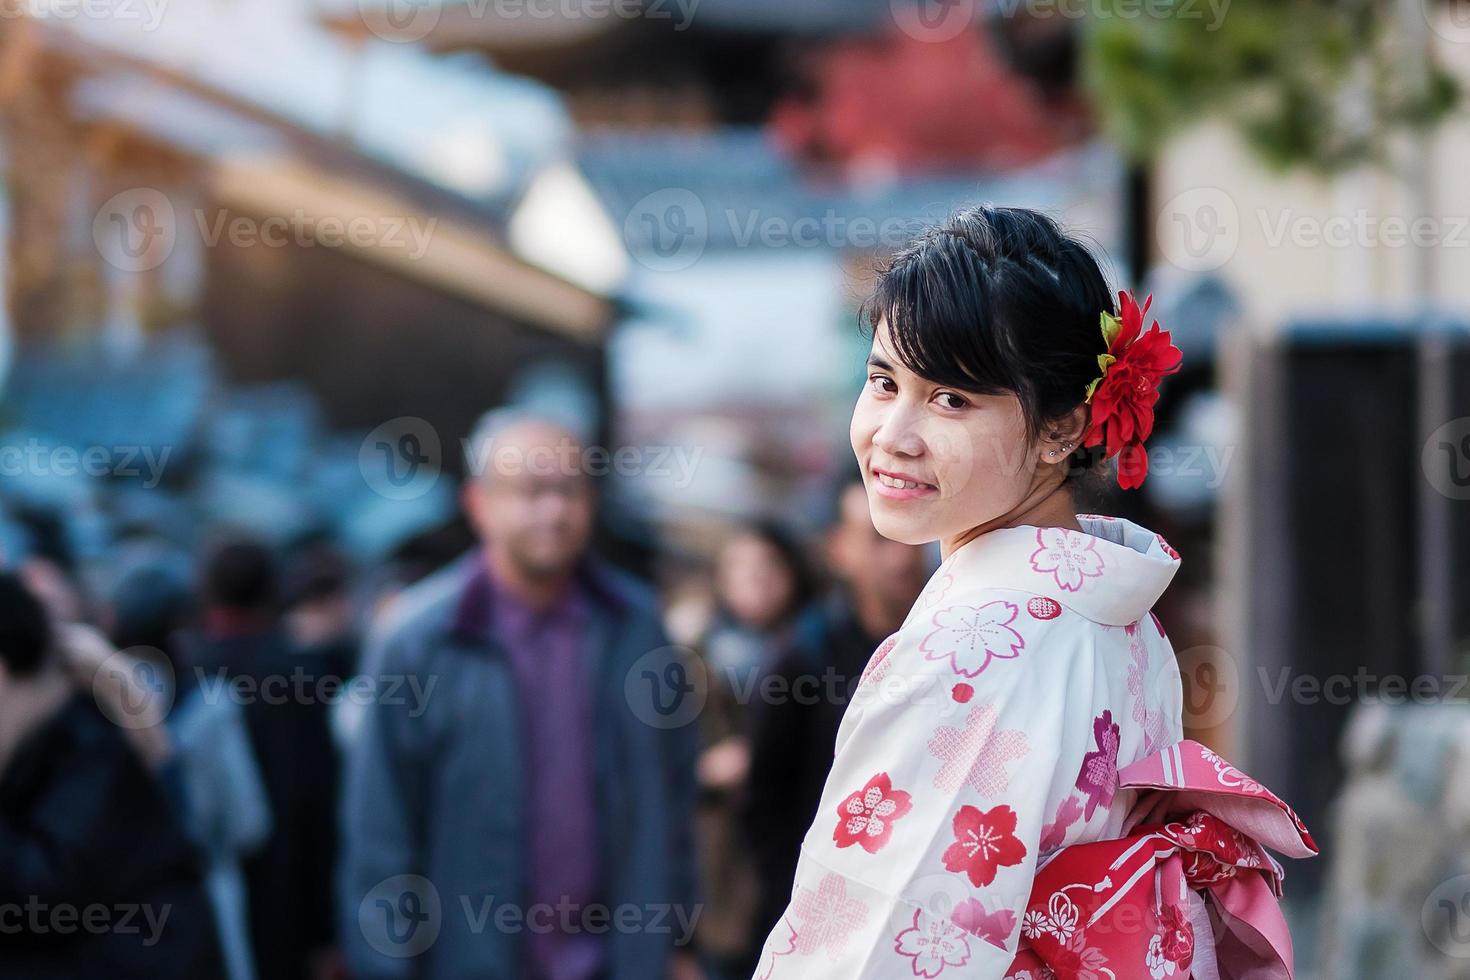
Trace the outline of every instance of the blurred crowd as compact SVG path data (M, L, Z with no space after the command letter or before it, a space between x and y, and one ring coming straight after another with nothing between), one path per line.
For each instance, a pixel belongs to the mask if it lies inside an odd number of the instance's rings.
M933 555L876 534L858 476L835 477L824 527L797 529L769 519L731 528L706 566L646 584L592 555L598 489L588 473L533 461L581 457L560 451L577 438L548 419L503 410L487 416L473 440L493 440L497 464L466 478L461 501L477 543L444 563L413 556L375 568L356 567L328 540L304 540L284 549L220 528L191 555L138 534L114 544L103 573L80 574L64 554L40 554L0 568L0 976L253 978L508 977L560 980L750 977L762 940L787 903L801 841L814 815L846 703L872 651L899 626L931 570Z

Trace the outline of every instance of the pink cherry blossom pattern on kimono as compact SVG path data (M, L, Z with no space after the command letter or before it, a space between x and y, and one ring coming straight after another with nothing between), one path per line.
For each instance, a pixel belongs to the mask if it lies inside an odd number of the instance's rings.
M1000 909L994 912L988 912L980 901L974 898L969 898L957 904L950 918L953 923L967 932L1001 949L1005 949L1009 937L1016 925L1016 915L1012 909Z
M932 978L940 976L948 967L964 967L972 957L968 933L954 923L916 908L911 926L901 931L894 939L894 949L896 953L911 960L910 967L914 977Z
M795 953L798 936L796 931L783 915L768 939L757 968L756 980L770 980L774 972L777 958Z
M1011 602L997 600L978 606L952 606L935 613L932 619L935 628L920 642L920 650L929 661L948 660L954 673L967 678L974 678L984 671L993 659L1014 660L1025 646L1024 638L1010 625L1019 614L1019 607Z
M859 680L859 685L870 680L876 682L881 681L888 668L888 657L896 646L899 634L893 633L881 642L874 652L865 666Z
M1082 589L1086 579L1101 576L1104 568L1103 556L1095 550L1096 538L1085 533L1063 528L1037 528L1038 547L1030 557L1030 565L1036 572L1051 573L1058 587L1065 591L1076 592Z
M890 840L894 823L911 811L913 805L909 792L893 789L888 773L878 773L860 790L849 795L838 807L839 821L832 837L839 848L857 845L870 854L876 853Z
M969 711L962 729L946 726L937 727L926 745L930 753L942 763L932 782L936 789L952 793L962 787L970 787L987 798L1003 793L1009 784L1008 764L1024 757L1030 751L1025 733L1018 729L998 729L999 710L992 704L981 704Z
M1075 785L1088 798L1084 818L1090 820L1098 804L1110 805L1113 799L1117 782L1117 762L1120 740L1120 728L1112 719L1111 710L1106 710L1093 722L1096 750L1086 753Z
M1059 805L1052 822L1043 826L1038 847L1042 854L1060 848L1065 842L1067 830L1083 815L1083 806L1076 795L1068 795Z
M799 887L793 897L790 914L796 919L797 925L795 952L799 955L805 956L824 950L830 960L840 960L850 935L862 928L870 911L864 902L847 896L845 878L831 872L822 878L816 889Z
M999 805L986 812L967 805L961 807L953 819L952 826L956 839L943 853L942 861L948 871L966 874L973 885L979 887L992 884L1000 867L1012 866L1020 863L1027 853L1025 845L1015 835L1018 815L1009 806Z

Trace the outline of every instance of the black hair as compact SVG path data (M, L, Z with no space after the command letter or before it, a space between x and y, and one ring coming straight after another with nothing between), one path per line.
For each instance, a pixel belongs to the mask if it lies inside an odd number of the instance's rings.
M203 568L203 591L206 601L215 606L238 610L260 610L273 607L277 593L277 574L274 556L264 544L246 537L226 539L215 546L208 555Z
M934 383L980 394L1014 393L1020 401L1029 442L1083 403L1087 384L1102 373L1097 358L1108 350L1100 328L1100 314L1116 312L1114 300L1096 258L1083 243L1064 233L1052 218L1033 210L982 205L964 209L925 231L897 252L882 270L861 314L870 335L886 320L896 356L908 369ZM1101 459L1101 446L1094 451L1074 448L1067 461L1069 479Z
M0 662L11 676L22 677L32 675L39 669L52 643L52 629L47 611L41 602L14 572L0 572Z

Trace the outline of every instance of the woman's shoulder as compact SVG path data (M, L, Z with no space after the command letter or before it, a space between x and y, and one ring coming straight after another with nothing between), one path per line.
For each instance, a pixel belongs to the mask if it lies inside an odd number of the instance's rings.
M902 664L903 674L937 673L953 681L974 683L1001 674L1057 671L1078 656L1087 656L1113 628L1091 621L1052 598L1023 590L999 587L944 587L942 582L939 589L920 597L900 630L881 645L874 661Z

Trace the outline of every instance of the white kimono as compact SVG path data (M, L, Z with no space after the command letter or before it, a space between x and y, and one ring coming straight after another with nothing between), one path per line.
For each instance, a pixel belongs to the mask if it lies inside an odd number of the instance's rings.
M1016 953L1038 859L1065 845L1120 836L1136 792L1117 789L1117 770L1182 739L1180 680L1172 648L1151 609L1178 569L1179 557L1161 536L1127 520L1079 514L1085 532L1023 526L990 531L952 553L933 575L900 629L875 651L840 727L834 761L815 821L805 837L789 907L766 941L755 977L759 980L893 980L905 977L1004 978Z

